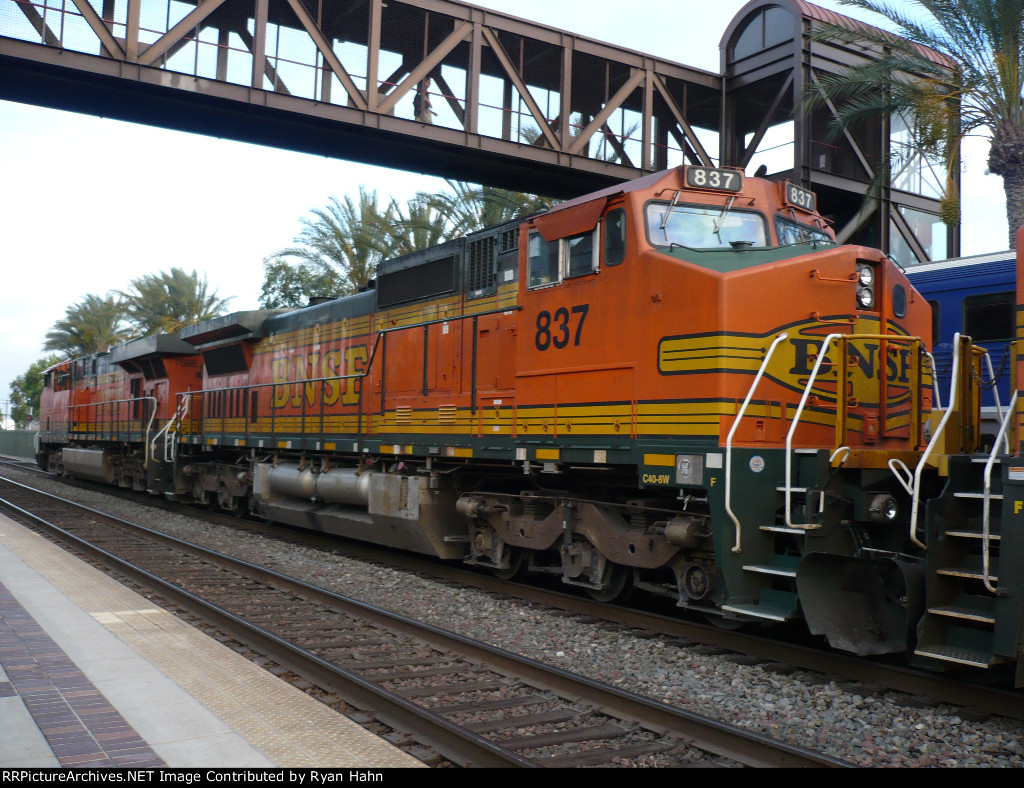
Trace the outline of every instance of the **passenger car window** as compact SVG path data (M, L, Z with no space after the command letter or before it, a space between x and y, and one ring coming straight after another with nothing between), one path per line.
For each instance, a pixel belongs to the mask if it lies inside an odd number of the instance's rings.
M974 342L1011 339L1014 335L1015 292L1003 292L966 297L963 302L963 333L971 337Z

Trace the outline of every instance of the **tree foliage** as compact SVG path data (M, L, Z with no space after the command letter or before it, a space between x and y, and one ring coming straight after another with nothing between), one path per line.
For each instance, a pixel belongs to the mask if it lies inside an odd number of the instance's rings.
M10 394L11 408L10 417L13 421L16 429L25 429L29 423L28 418L30 411L36 419L39 413L40 399L43 388L45 370L64 359L59 355L50 355L33 363L26 372L14 379L10 384Z
M421 193L403 206L393 199L382 208L376 192L360 187L358 197L331 198L328 205L301 219L302 228L293 246L279 251L263 260L264 277L259 302L262 308L295 308L307 305L312 297L338 297L356 292L375 276L377 265L386 259L428 248L477 230L543 211L555 204L553 199L448 180L449 192ZM221 315L231 299L218 297L199 274L176 268L131 279L129 288L103 297L90 295L69 308L48 334L45 349L59 351L70 357L93 354L134 337L170 332Z
M309 298L324 293L326 283L334 283L332 295L340 296L356 292L374 277L377 265L387 259L427 248L481 229L545 210L557 203L552 199L462 182L448 181L449 191L437 193L420 193L403 206L394 200L381 208L376 192L360 187L358 199L332 197L326 208L312 210L309 216L301 219L302 229L293 246L279 251L266 260L261 302L264 307L304 305Z
M448 229L448 237L458 237L462 235L546 210L557 203L555 199L486 186L480 186L462 182L446 180L450 191L437 193L418 193L416 200L436 211Z
M372 278L377 264L388 256L391 250L393 215L389 207L383 210L379 207L377 193L360 187L357 202L347 195L342 200L332 196L327 207L312 210L310 217L301 218L302 230L295 239L297 245L279 251L273 256L279 259L293 258L297 263L333 275L340 286L339 296L354 293Z
M1024 0L915 0L897 6L875 0L839 0L845 5L876 13L888 20L893 33L860 25L856 30L827 26L812 36L818 40L868 44L881 56L862 65L820 78L820 93L814 86L806 98L811 106L823 104L826 96L836 103L838 121L846 126L865 120L901 115L908 123L916 147L945 163L947 176L942 218L950 224L958 221L959 201L953 176L959 164L956 154L965 135L980 134L990 140L989 171L1004 178L1011 248L1017 228L1024 224L1024 65ZM905 12L906 5L915 7L918 13Z
M175 267L158 274L146 274L131 281L129 290L119 293L124 303L125 313L137 336L174 332L186 326L214 318L223 313L231 298L218 298L216 291L210 292L208 282L195 271L190 274L179 268Z
M404 208L394 201L390 204L391 240L389 248L390 256L397 256L432 247L458 236L453 228L446 225L444 217L437 209L417 198L407 202Z
M130 333L127 329L125 308L120 299L109 294L105 297L89 294L77 303L66 308L64 317L57 321L47 335L42 349L57 351L70 358L105 351L111 346L129 338Z
M338 295L342 287L335 273L318 269L306 264L290 264L287 260L272 256L263 261L264 279L259 298L259 304L262 309L299 308L307 305L312 297L334 297Z

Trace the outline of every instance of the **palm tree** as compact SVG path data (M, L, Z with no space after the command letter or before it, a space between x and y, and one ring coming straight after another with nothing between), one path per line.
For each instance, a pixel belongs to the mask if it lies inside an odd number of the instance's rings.
M902 40L885 31L861 26L855 31L828 26L812 36L819 40L867 43L882 54L865 64L821 79L822 92L838 104L837 121L847 125L884 116L909 118L912 136L920 150L942 160L947 169L946 189L941 217L948 223L959 222L959 200L952 175L958 165L957 154L961 140L968 134L982 134L990 140L989 171L1003 177L1011 247L1015 246L1016 229L1024 224L1024 104L1021 97L1024 74L1024 0L913 0L912 4L931 17L920 22L894 6L873 0L839 0L843 4L885 16ZM824 97L810 93L807 101L819 106ZM949 60L944 65L934 52L942 54Z
M391 240L391 253L395 255L406 254L431 247L445 242L459 236L459 233L444 220L444 216L432 205L418 197L408 201L404 209L393 200L390 206L392 215Z
M125 325L126 314L125 307L119 299L109 294L104 297L90 294L85 296L80 302L66 308L64 318L57 321L46 335L43 349L61 352L70 358L106 351L110 346L128 339L131 335Z
M548 209L557 203L555 199L485 186L480 186L462 182L445 180L452 192L435 194L419 193L416 199L438 212L450 230L450 237L457 237L477 230L496 225Z
M298 306L311 296L327 294L338 296L354 293L374 276L379 263L392 257L428 248L479 229L545 210L557 202L547 198L461 182L448 181L451 192L419 194L402 207L393 199L383 210L379 207L377 193L360 186L358 199L332 197L327 208L311 210L312 216L301 220L304 229L294 240L299 245L278 251L264 261L264 283L260 301L263 306Z
M340 282L341 290L340 295L354 292L364 285L374 274L377 263L390 256L393 247L392 226L394 219L392 206L380 211L376 191L368 191L361 185L357 204L348 195L341 200L332 196L327 208L311 210L312 218L302 218L303 229L294 241L302 246L289 247L278 252L273 257L292 257L319 270L335 274Z
M132 280L128 291L120 293L125 305L126 313L139 335L174 332L186 326L211 319L222 314L231 298L218 298L216 291L210 293L207 279L201 279L195 270L190 274L175 266L168 271L157 274L148 274Z

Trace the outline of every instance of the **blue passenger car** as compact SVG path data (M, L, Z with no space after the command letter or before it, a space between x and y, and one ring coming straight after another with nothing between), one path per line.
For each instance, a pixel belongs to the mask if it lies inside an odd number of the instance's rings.
M970 336L975 343L989 350L995 380L994 385L989 379L986 365L983 386L983 431L993 437L998 429L996 407L1008 403L1011 375L1009 349L1014 333L1014 320L1016 297L1015 256L1013 250L913 266L906 271L910 281L932 306L934 352L942 404L947 404L950 386L950 372L953 336L957 332Z

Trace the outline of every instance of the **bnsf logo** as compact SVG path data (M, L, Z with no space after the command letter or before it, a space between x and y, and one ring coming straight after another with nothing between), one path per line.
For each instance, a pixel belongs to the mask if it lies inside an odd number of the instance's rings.
M771 343L772 337L717 334L667 337L660 340L658 352L658 369L662 375L717 375L740 374L750 377L757 372ZM847 395L856 397L865 403L878 400L881 388L885 388L885 399L891 404L907 397L917 364L918 344L895 336L884 345L876 338L859 339L852 334L846 345L847 361ZM795 392L803 393L822 349L823 338L796 335L779 346L766 371L766 377ZM842 350L841 342L833 341L827 348L811 393L826 401L835 401ZM813 329L820 333L820 325Z
M848 346L850 376L856 374L868 379L880 380L881 368L878 357L881 346L877 343L865 342L861 344L852 341ZM885 381L892 384L909 384L914 354L911 348L901 341L897 346L890 346L885 363ZM791 375L808 378L812 371L821 347L821 341L802 339L791 339L790 344L794 350L794 362L789 371ZM833 342L819 370L819 375L830 373L835 376L838 369L829 354L835 355L839 350Z
M343 353L340 349L275 358L271 363L273 386L272 408L281 409L290 406L301 409L305 400L306 406L334 406L340 401L342 405L355 405L360 401L356 378L344 376L361 372L368 361L367 346L361 345L346 348Z

